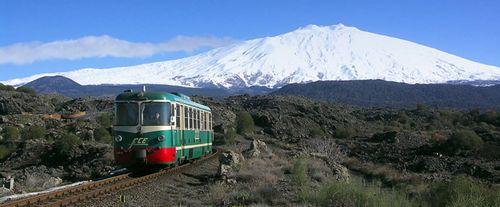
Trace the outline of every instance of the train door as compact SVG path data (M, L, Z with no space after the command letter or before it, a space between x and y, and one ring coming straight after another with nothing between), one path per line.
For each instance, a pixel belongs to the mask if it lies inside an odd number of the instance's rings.
M180 104L176 104L171 106L175 109L173 111L172 116L175 116L175 124L172 128L173 134L172 139L173 137L172 147L175 147L179 145L182 141L182 133L181 126L182 128L181 117L181 108Z

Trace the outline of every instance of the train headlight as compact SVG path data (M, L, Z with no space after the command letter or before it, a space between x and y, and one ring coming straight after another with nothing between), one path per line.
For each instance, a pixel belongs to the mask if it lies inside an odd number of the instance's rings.
M121 142L122 141L122 137L120 135L116 135L118 136L115 136L115 141L117 142Z
M157 138L159 142L163 142L161 141L165 140L165 136L163 135L161 135Z

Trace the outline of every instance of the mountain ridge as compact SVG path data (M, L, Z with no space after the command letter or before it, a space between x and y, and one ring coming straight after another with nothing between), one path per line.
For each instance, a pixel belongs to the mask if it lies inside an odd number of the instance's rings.
M143 64L134 66L100 69L87 68L74 71L60 73L40 74L25 78L2 81L10 85L21 85L44 76L63 75L83 85L116 84L161 84L188 87L208 87L241 88L253 86L263 86L271 88L277 88L292 83L300 83L330 80L355 80L378 79L407 83L444 83L451 81L500 80L500 68L478 63L425 46L405 40L363 31L356 28L340 24L329 26L307 25L291 32L275 36L249 40L218 48L196 55L175 60Z

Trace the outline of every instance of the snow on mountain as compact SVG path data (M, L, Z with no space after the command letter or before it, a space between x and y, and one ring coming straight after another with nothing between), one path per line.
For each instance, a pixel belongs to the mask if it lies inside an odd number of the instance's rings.
M340 24L332 26L322 26L310 25L281 35L250 40L211 50L201 54L181 59L126 67L121 67L106 69L97 69L87 68L69 72L42 74L29 77L4 81L3 84L20 85L44 76L63 75L83 85L112 84L162 84L194 87L217 86L229 88L255 86L279 87L289 83L296 83L323 80L347 80L380 79L408 83L444 83L449 81L500 80L500 68L474 62L425 46L399 39L367 32Z

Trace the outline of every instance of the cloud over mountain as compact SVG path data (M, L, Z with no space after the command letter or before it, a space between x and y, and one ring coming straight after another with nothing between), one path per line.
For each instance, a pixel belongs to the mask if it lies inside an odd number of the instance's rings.
M131 42L119 39L106 35L99 36L87 36L76 39L65 40L61 40L50 42L36 42L18 43L0 47L0 64L14 64L18 65L29 64L38 61L56 59L62 59L73 60L85 58L102 57L122 57L126 58L141 57L147 57L157 54L182 51L187 52L202 48L213 48L223 46L236 41L227 37L219 38L215 37L193 36L177 36L167 41L158 43L140 42Z

